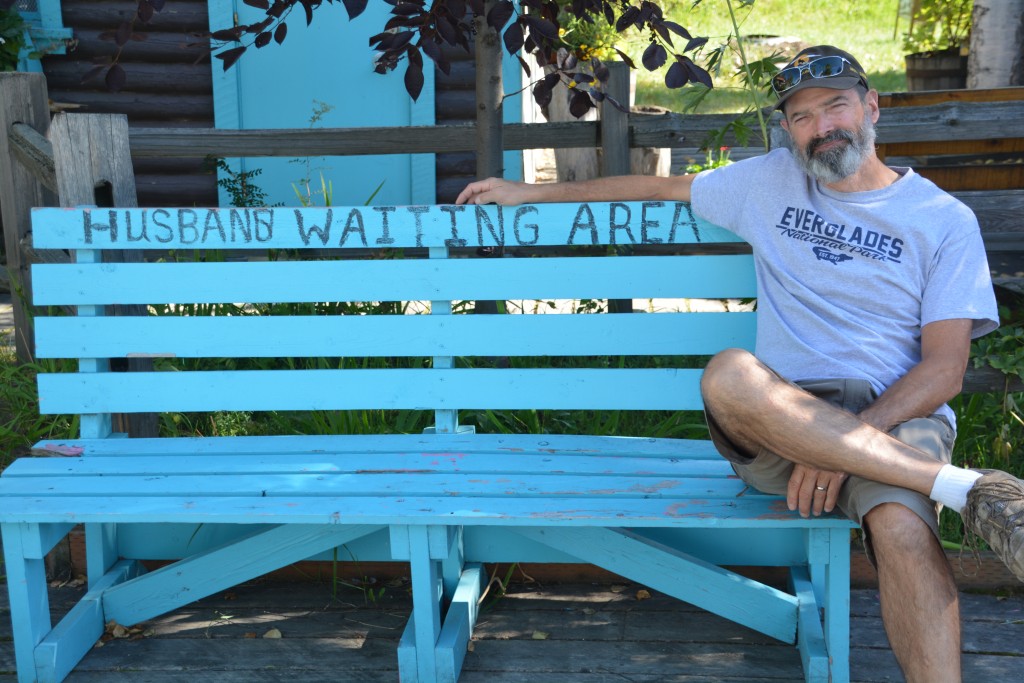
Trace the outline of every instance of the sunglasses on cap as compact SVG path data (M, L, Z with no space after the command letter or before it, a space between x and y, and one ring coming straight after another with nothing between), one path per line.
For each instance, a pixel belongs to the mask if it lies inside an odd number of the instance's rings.
M826 56L817 58L805 63L787 67L781 70L772 78L771 85L776 94L780 95L797 86L802 81L804 72L808 74L811 78L822 79L844 75L855 75L863 82L863 77L847 59L839 56Z

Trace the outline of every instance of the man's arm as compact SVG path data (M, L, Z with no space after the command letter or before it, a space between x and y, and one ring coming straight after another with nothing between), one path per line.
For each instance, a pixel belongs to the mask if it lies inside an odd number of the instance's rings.
M909 419L931 415L942 405L960 393L964 374L968 363L973 320L968 319L950 319L931 323L923 327L921 336L922 358L907 374L892 385L859 415L862 420L882 431L888 431Z
M610 201L690 201L690 190L694 175L668 177L650 176L620 176L573 182L532 184L495 178L470 183L456 199L456 204L497 204L510 205L534 203Z

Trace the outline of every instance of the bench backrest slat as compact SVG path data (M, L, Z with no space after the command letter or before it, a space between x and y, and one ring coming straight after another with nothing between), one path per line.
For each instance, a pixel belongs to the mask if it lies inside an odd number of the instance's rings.
M275 410L442 409L480 409L699 410L702 405L699 392L699 369L510 369L405 369L299 370L44 374L38 377L41 413L70 413Z
M459 356L711 355L725 346L753 348L755 319L753 313L704 313L665 313L627 316L546 314L542 315L439 315L235 316L202 317L166 316L143 318L117 317L58 317L37 319L38 358L141 356L189 358L224 357L427 357L443 353Z
M638 256L627 258L555 258L447 259L441 267L436 260L423 259L295 262L89 264L73 266L46 264L33 269L36 304L43 305L219 303L245 302L270 303L274 302L540 299L685 297L708 298L754 296L754 284L751 257L744 255L723 256Z

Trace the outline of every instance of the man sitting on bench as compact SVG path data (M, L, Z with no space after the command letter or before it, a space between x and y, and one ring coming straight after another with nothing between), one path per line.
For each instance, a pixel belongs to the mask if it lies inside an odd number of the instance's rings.
M752 245L759 288L756 351L726 350L711 359L701 385L712 439L743 480L762 491L787 495L789 507L805 516L839 509L863 527L868 554L878 571L883 620L894 652L908 681L959 681L961 644L957 589L938 537L938 511L943 504L961 512L967 530L985 540L1019 579L1024 580L1024 483L1003 472L966 470L949 465L956 420L946 402L960 392L971 340L998 327L996 304L978 222L969 208L908 168L886 166L875 153L875 125L879 116L878 96L854 56L829 45L802 50L771 82L790 138L788 148L694 175L667 178L635 176L570 183L532 185L493 178L469 184L456 201L476 204L637 200L691 201L696 215L733 231Z

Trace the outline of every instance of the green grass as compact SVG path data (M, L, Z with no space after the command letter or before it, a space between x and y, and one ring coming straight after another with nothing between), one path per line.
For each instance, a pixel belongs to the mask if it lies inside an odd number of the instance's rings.
M897 1L826 3L819 0L757 0L745 6L738 0L732 0L742 36L771 36L790 37L807 45L831 44L847 50L857 58L867 72L870 84L881 92L897 92L906 90L902 34L907 26L907 19L902 17L896 31ZM667 0L663 5L667 16L685 27L694 36L708 36L707 51L725 43L733 31L726 0L705 0L694 9L691 0ZM664 69L650 74L641 66L639 58L647 43L645 37L631 36L627 51L638 65L636 103L660 106L683 112L693 87L670 91L664 85ZM730 71L738 67L738 62L728 61L714 77L715 89L703 102L696 113L726 113L743 111L750 103L749 95L737 89L739 82ZM754 51L757 58L769 55L758 53L755 47Z

